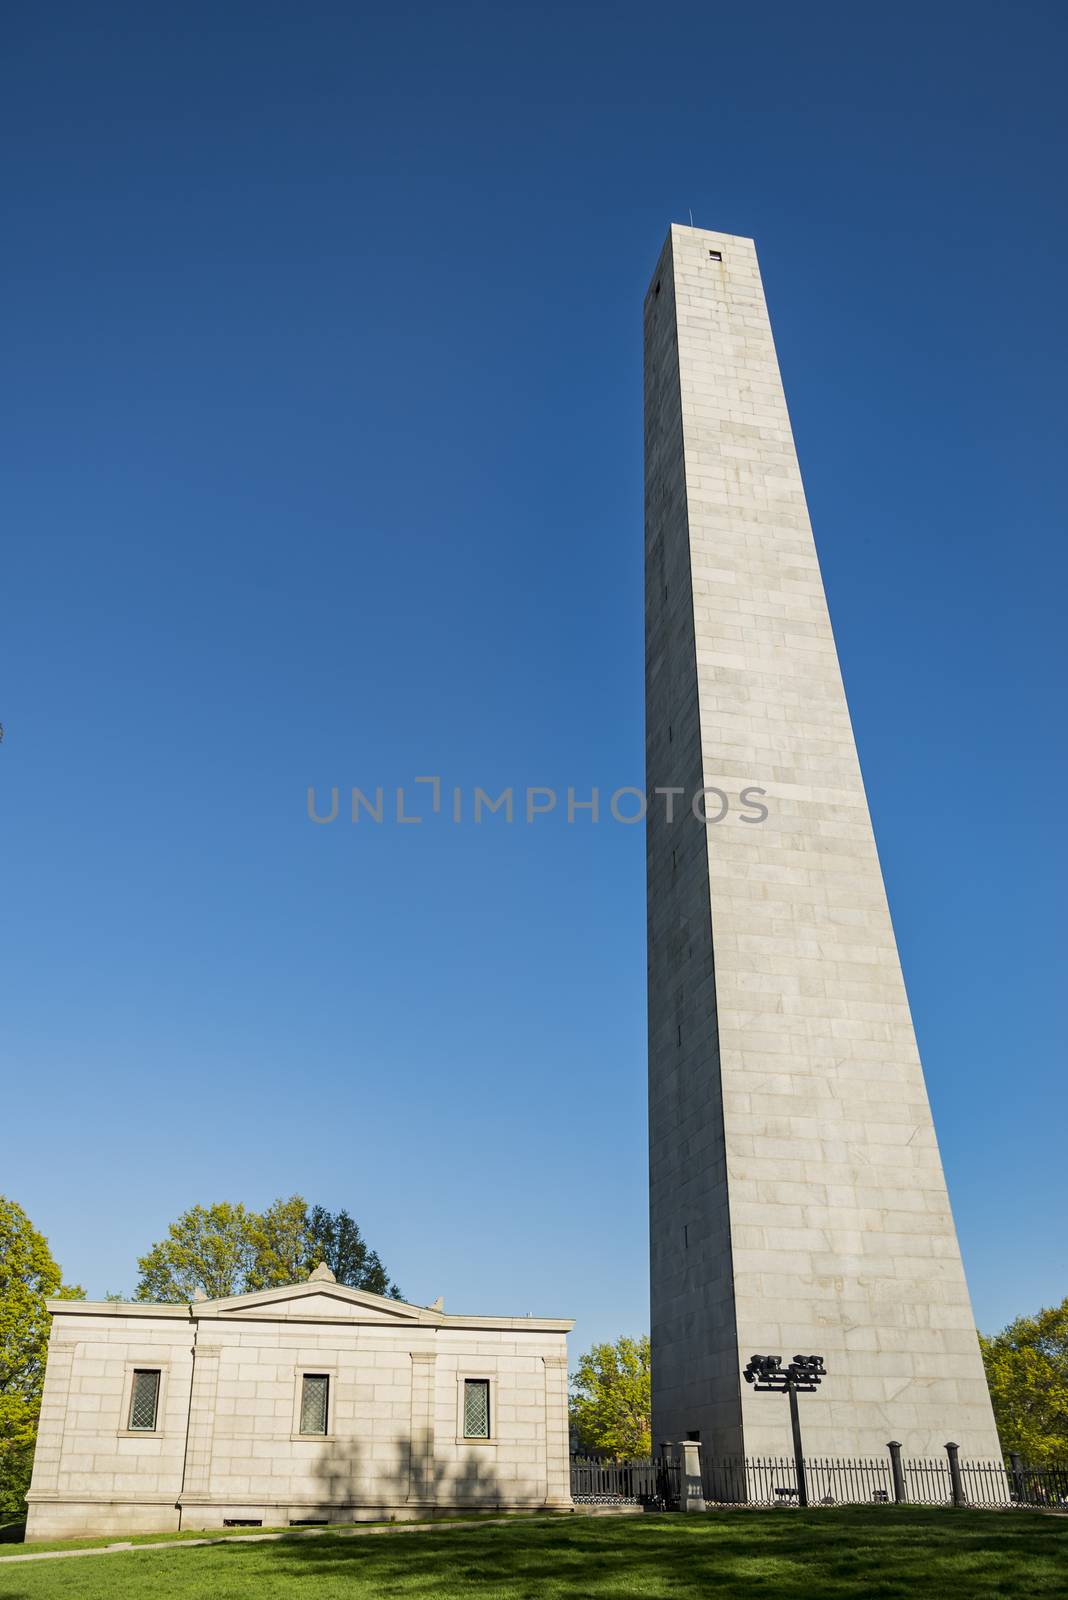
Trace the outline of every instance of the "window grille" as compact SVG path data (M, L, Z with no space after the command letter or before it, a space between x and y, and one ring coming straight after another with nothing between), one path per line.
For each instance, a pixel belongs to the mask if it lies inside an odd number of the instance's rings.
M464 1438L490 1438L489 1381L482 1379L465 1379L464 1384Z
M305 1374L303 1378L300 1423L300 1434L325 1435L327 1431L329 1386L329 1377L325 1375L313 1375Z
M133 1374L128 1430L150 1432L156 1430L160 1376L159 1370L137 1369Z

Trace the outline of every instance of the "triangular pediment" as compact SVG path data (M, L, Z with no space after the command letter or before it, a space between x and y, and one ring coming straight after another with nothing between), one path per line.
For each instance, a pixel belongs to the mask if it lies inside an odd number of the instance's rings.
M440 1312L384 1297L329 1281L313 1281L196 1304L190 1309L196 1318L308 1320L391 1325L437 1323L442 1320Z

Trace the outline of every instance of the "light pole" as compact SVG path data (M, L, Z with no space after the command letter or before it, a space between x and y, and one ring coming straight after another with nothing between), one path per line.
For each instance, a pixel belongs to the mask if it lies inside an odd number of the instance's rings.
M756 1392L787 1392L789 1400L799 1507L809 1506L797 1398L798 1392L815 1392L826 1373L823 1358L817 1355L795 1355L787 1368L782 1366L782 1357L753 1355L744 1371L745 1380L754 1386Z

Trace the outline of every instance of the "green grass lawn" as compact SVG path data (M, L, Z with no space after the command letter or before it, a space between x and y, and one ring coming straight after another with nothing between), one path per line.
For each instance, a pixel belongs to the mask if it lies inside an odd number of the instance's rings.
M0 1566L0 1598L11 1600L61 1595L64 1600L124 1600L148 1596L179 1600L342 1600L397 1596L407 1600L627 1600L687 1600L701 1596L758 1596L797 1600L1062 1600L1068 1592L1068 1519L1028 1514L905 1510L891 1507L810 1512L782 1511L716 1513L694 1517L568 1518L472 1529L350 1538L329 1534L307 1540L152 1551Z

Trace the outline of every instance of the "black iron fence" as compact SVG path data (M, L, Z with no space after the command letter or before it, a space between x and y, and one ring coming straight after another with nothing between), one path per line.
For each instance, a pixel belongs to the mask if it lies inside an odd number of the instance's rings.
M1068 1462L1033 1468L1014 1455L1007 1462L961 1460L955 1445L941 1457L904 1459L898 1446L882 1458L804 1458L808 1505L879 1504L1068 1510ZM637 1504L650 1509L678 1509L681 1495L681 1469L677 1455L669 1453L660 1457L622 1462L579 1456L571 1457L571 1494L576 1503ZM796 1462L792 1457L706 1457L702 1451L701 1474L703 1494L707 1505L763 1507L799 1504Z
M923 1505L970 1505L978 1507L1003 1507L1068 1509L1068 1462L1032 1468L1015 1455L1006 1462L996 1460L976 1461L955 1459L954 1454L948 1451L946 1457L918 1458L903 1461L904 1503Z
M758 1457L754 1458L719 1458L702 1460L702 1483L705 1501L713 1504L763 1506L797 1504L799 1499L796 1464L793 1458ZM890 1459L872 1458L804 1458L809 1504L870 1503L890 1503L894 1498Z
M1022 1506L1068 1508L1068 1461L1035 1468L1029 1466L1018 1456L1011 1456L1008 1465L998 1464L1006 1472L1011 1502Z
M655 1509L672 1509L679 1502L680 1484L679 1463L671 1457L645 1458L621 1462L592 1457L571 1455L571 1491L574 1502L588 1504L605 1503L640 1504Z

